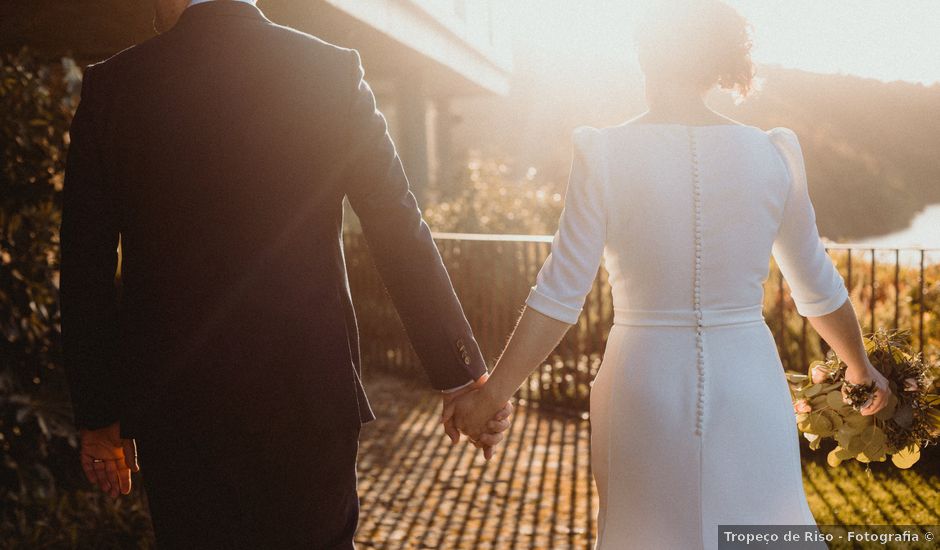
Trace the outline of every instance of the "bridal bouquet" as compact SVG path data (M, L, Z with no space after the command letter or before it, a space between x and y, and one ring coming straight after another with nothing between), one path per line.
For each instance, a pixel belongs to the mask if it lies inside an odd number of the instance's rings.
M798 428L809 442L811 449L818 449L823 439L832 438L838 445L828 454L828 463L835 468L844 460L853 459L865 463L885 461L888 455L898 468L908 468L919 460L921 448L937 441L940 436L940 395L934 385L940 376L939 368L926 365L921 354L914 353L898 332L882 329L864 338L866 351L873 366L888 380L892 394L886 406L875 415L863 416L857 411L868 403L857 403L857 396L843 392L843 383L846 366L831 349L824 360L811 362L807 374L788 372Z

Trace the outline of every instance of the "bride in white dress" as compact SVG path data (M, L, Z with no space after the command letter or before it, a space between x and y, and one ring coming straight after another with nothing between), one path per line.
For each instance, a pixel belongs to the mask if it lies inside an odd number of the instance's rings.
M623 125L599 130L582 126L574 132L574 158L560 227L518 325L486 385L460 399L444 414L472 438L484 431L485 424L577 320L602 260L610 276L615 313L605 355L591 394L592 464L600 499L598 550L717 548L721 524L815 524L803 490L797 431L788 387L772 334L762 316L763 290L772 254L789 284L796 307L849 366L847 377L854 384L874 379L879 387L873 402L863 413L872 414L884 406L888 385L866 359L858 323L844 283L819 239L798 137L790 128L763 129L735 122L706 108L703 97L714 85L747 93L753 76L746 23L733 8L716 1L682 2L683 10L654 13L636 41L645 78L649 111Z

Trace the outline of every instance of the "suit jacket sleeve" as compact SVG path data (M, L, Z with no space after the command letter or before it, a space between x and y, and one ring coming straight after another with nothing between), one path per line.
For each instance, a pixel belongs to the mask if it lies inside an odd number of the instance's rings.
M60 289L61 328L65 370L68 378L76 425L80 428L96 429L119 421L119 390L116 386L115 368L117 320L117 294L115 284L119 233L111 197L106 190L101 168L99 136L97 132L99 100L95 92L93 71L90 67L85 73L82 89L82 99L72 123L63 194L62 219L60 231L61 256Z
M376 265L412 343L434 387L441 390L453 388L478 378L486 372L485 364L428 227L423 219L388 131L386 121L377 108L373 92L365 81L358 52L351 50L351 102L346 122L350 127L348 171L345 175L347 196L358 216Z

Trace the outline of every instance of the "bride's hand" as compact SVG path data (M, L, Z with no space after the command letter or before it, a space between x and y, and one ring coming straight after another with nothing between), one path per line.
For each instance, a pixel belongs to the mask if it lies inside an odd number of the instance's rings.
M888 381L882 374L869 363L868 363L864 371L847 369L845 375L845 379L852 384L867 384L873 380L876 385L876 390L869 404L861 409L860 413L865 416L872 415L884 408L887 404L891 392Z
M502 432L507 426L502 425L508 421L508 414L497 415L505 411L511 413L511 404L501 405L490 400L487 393L476 389L461 395L445 406L443 416L443 422L452 421L458 430L466 435L478 446L492 446L502 440L503 436Z

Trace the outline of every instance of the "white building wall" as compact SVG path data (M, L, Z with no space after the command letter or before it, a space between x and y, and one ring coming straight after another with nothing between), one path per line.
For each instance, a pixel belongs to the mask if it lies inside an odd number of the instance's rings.
M425 56L445 66L486 90L500 94L508 93L508 75L512 67L510 40L503 4L498 0L324 0L328 3Z

